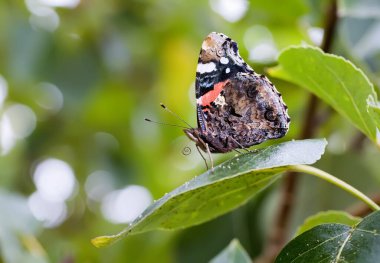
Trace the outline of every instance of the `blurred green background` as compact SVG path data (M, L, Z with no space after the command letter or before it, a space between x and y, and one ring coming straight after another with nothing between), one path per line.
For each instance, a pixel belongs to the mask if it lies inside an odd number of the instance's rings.
M150 203L205 170L202 160L181 129L144 122L144 117L173 124L179 122L159 107L161 101L190 123L196 125L194 86L196 65L201 44L205 36L212 31L222 32L238 42L241 56L260 74L275 64L278 52L289 45L306 43L319 46L322 40L327 8L332 1L306 0L289 0L285 2L253 0L176 1L172 0L92 0L0 0L0 258L0 262L204 262L213 257L236 236L253 258L260 253L276 208L279 185L275 185L241 208L211 222L187 230L172 232L155 232L129 237L109 248L95 249L89 241L95 236L118 232ZM343 179L369 194L378 191L380 183L380 152L351 125L322 103L318 111L330 113L316 137L326 137L329 142L328 151L317 166ZM346 57L362 68L376 86L380 84L380 4L378 0L338 1L339 20L333 39L332 52ZM355 201L345 193L312 178L301 178L296 211L293 217L293 230L306 216L321 210L346 208ZM283 140L292 140L299 135L308 101L306 90L272 78L287 104L292 121L290 131ZM233 153L213 157L218 161L231 157ZM181 154L185 146L193 149L190 155ZM275 142L268 142L258 147L263 147Z

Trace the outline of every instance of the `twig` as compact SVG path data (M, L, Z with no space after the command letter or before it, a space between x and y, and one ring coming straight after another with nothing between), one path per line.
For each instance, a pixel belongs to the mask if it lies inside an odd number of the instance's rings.
M367 206L361 203L358 203L346 209L347 212L354 216L360 217L364 217L374 211ZM380 194L376 194L372 196L371 195L371 199L377 204L380 205Z
M284 178L280 202L278 208L277 215L275 219L274 226L271 231L266 245L264 248L262 254L253 262L262 263L273 262L288 238L288 233L287 229L289 225L290 217L294 206L298 177L297 173L293 172L289 172ZM312 137L315 133L317 129L322 123L320 122L316 123L317 117L318 100L315 95L310 94L307 111L303 122L303 126L299 138L304 139ZM337 20L337 0L332 0L332 2L327 13L323 41L321 47L325 52L329 52L331 48L334 33Z
M315 119L315 126L318 127L325 123L334 113L334 110L330 107L328 106L326 109L319 113L319 114Z
M325 25L324 30L324 36L321 47L323 51L328 52L332 49L331 48L333 42L333 38L335 30L335 27L338 19L337 10L337 0L332 0L327 13Z
M350 150L356 152L360 152L363 148L365 140L366 142L367 137L361 132L357 132L357 133L353 138L349 146L349 148Z

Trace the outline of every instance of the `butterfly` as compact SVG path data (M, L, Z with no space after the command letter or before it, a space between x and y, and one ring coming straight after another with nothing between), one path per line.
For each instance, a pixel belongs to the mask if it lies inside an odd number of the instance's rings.
M184 129L185 134L201 149L208 154L213 153L224 153L240 149L246 149L253 145L259 144L269 139L281 138L286 134L289 128L290 119L287 112L287 108L280 94L266 76L257 74L240 56L237 43L227 36L221 33L212 32L203 41L197 65L195 86L197 121L198 127Z

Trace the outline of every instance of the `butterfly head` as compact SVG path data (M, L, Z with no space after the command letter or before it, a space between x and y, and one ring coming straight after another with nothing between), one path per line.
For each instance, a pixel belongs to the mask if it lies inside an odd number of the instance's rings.
M205 146L206 144L202 138L200 129L198 128L191 128L187 129L184 129L185 134L186 134L189 139L195 142L196 146L201 148L202 150L206 152L206 148Z

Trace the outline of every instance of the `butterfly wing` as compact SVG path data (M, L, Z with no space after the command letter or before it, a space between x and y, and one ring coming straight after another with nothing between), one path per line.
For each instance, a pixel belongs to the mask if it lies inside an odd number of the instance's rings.
M198 63L196 81L198 133L202 136L202 140L209 145L212 152L227 152L237 148L245 148L269 139L279 138L285 135L288 129L290 120L287 114L287 109L280 95L273 85L266 77L256 74L244 61L239 55L236 42L222 34L212 33L203 41Z
M252 73L254 72L244 61L240 56L238 50L237 43L224 34L212 32L207 36L203 42L198 61L196 76L195 89L197 104L197 113L198 127L204 132L206 128L205 123L207 120L203 113L218 96L221 92L226 81L239 72L245 72Z

